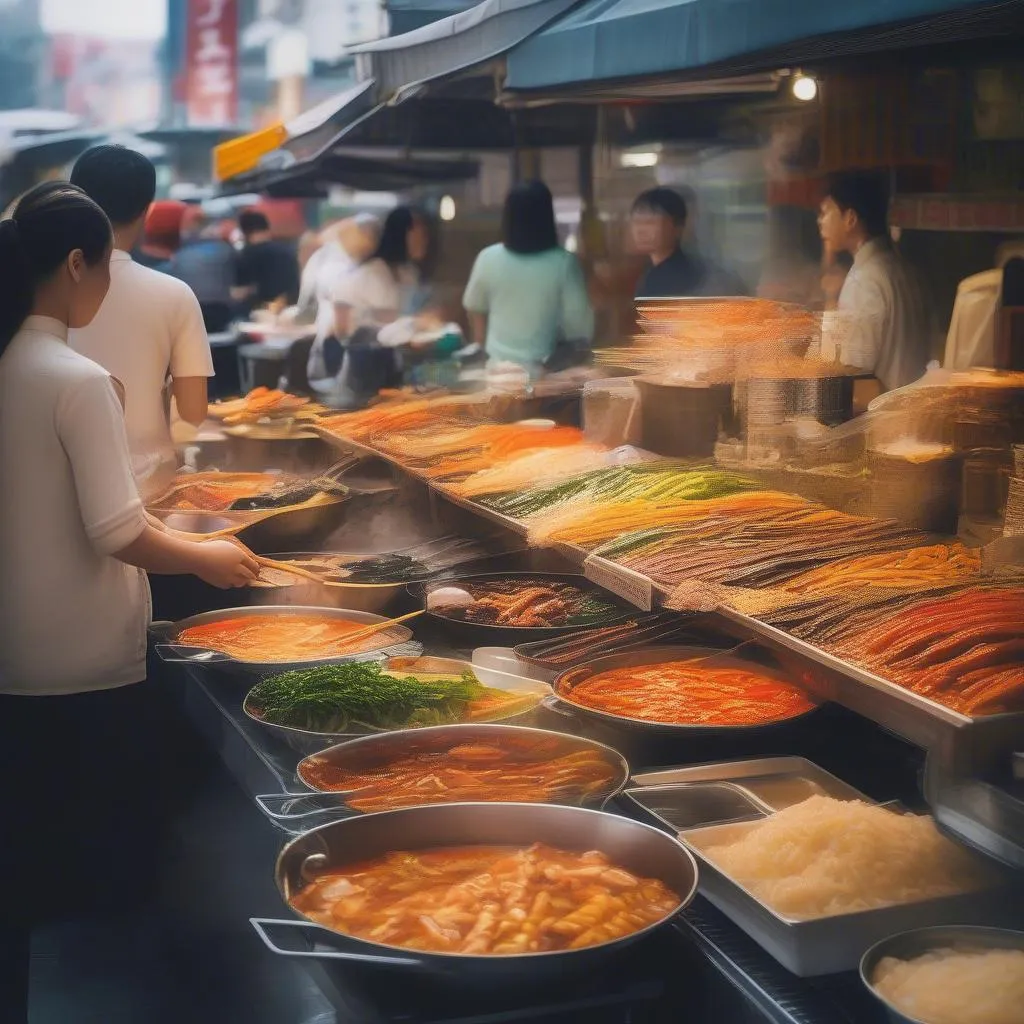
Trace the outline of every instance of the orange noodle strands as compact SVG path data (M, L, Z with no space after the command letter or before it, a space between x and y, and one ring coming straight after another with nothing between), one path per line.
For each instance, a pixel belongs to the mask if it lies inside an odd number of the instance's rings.
M174 641L178 644L214 650L245 661L268 662L287 662L331 657L339 654L378 649L394 636L386 629L353 645L346 643L346 637L366 627L367 623L315 614L260 614L226 619L193 626L182 630Z

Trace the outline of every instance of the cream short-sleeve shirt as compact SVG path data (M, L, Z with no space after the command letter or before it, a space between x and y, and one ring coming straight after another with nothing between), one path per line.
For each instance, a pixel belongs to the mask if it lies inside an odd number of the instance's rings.
M122 409L108 372L67 346L65 325L51 318L31 316L0 358L0 693L42 695L107 689L139 681L146 676L146 630L150 616L149 588L144 572L111 557L138 537L147 524L132 472Z
M127 253L116 249L111 256L111 284L106 298L90 326L69 332L69 343L73 349L96 362L125 385L125 428L139 483L147 498L164 489L176 466L164 394L167 378L208 377L213 375L212 356L198 300L187 284L166 274L135 263ZM146 485L146 476L154 476L153 485Z

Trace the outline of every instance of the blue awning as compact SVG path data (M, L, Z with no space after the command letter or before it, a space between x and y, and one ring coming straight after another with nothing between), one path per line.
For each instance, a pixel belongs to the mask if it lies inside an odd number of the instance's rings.
M680 72L718 64L740 56L770 50L800 40L937 17L964 10L1021 9L1018 3L972 0L587 0L563 17L513 48L507 56L506 89L516 90L540 89L572 84Z

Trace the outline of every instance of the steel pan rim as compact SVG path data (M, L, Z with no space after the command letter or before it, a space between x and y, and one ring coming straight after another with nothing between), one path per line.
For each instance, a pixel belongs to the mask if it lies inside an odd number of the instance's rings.
M660 645L604 657L565 669L556 676L551 685L553 698L563 707L606 724L643 731L686 735L725 736L735 733L745 736L802 722L819 711L824 702L815 703L807 710L795 715L766 722L753 723L748 725L667 723L628 717L586 707L569 699L560 691L565 685L569 674L590 670L590 675L606 670L656 664L666 657L674 661L688 660L715 655L728 656L731 649ZM691 659L681 659L678 655L681 650L696 652ZM794 688L803 689L786 679ZM633 660L649 656L651 660Z
M377 654L383 659L388 648L407 642L413 638L413 631L403 624L398 624L385 631L385 635L393 633L405 635L393 637L379 647L369 647L364 650L296 661L270 662L251 661L239 658L213 648L179 644L175 641L183 630L192 626L221 621L231 618L243 618L267 615L297 616L303 614L324 615L330 618L347 618L363 625L369 626L388 621L389 617L378 613L330 606L302 605L248 605L200 613L172 623L166 631L172 639L165 641L169 647L186 647L195 651L204 651L222 656L216 666L237 666L251 672L265 672L278 673L345 663L351 660ZM196 661L197 668L204 664Z
M899 955L904 945L917 947L920 940L924 940L914 956L919 956L942 947L937 943L975 940L977 947L985 949L1024 949L1024 931L1015 929L983 925L964 925L950 924L911 929L891 935L873 944L861 957L858 972L861 982L875 999L884 1006L893 1019L910 1024L929 1024L919 1018L909 1016L878 991L872 977L880 961L887 955L902 959ZM936 945L927 941L929 937L935 937ZM985 939L998 941L990 946Z
M344 747L346 753L353 753L355 748L382 740L399 744L398 734L405 732L415 733L410 739L422 739L429 741L432 735L440 735L453 731L457 733L478 730L484 733L530 735L558 739L578 747L596 750L618 772L618 782L579 804L565 804L559 801L540 801L531 805L576 806L602 805L624 792L629 783L631 772L627 759L617 750L596 740L536 727L505 724L501 722L482 723L454 723L411 730L392 730L387 733L360 735L303 757L296 766L296 778L312 793L329 795L338 791L319 789L308 782L302 774L303 765L315 758L321 758ZM440 801L436 803L465 803L508 804L521 801ZM349 808L359 814L376 813L381 812L365 812ZM341 802L348 808L348 800L341 796ZM435 804L417 804L412 806L435 806Z
M451 577L435 581L416 581L408 584L408 593L422 602L426 614L443 625L462 630L479 631L484 638L505 633L528 633L540 639L555 638L566 634L606 628L623 623L635 614L639 614L639 610L630 610L620 599L608 594L581 573L508 571L506 572L480 573ZM619 612L591 625L559 625L535 627L492 623L480 623L444 615L427 607L427 600L432 588L455 587L468 583L515 579L527 581L537 579L549 582L560 582L579 587L581 591L591 590L606 597L614 605L619 605Z
M343 940L397 957L418 959L428 966L431 962L453 963L464 962L477 968L502 965L551 963L555 958L576 958L612 952L645 937L652 932L666 925L691 903L698 890L699 863L691 851L673 835L645 823L597 809L550 804L501 803L485 802L478 803L438 804L375 812L326 823L293 838L281 849L275 864L275 879L280 895L294 915L339 937ZM690 884L686 893L677 893L677 905L661 918L636 931L609 941L578 949L554 950L514 954L471 954L412 950L356 937L321 924L295 908L288 900L282 884L291 850L321 833L340 829L388 815L409 815L419 812L433 813L442 808L458 808L466 813L493 813L495 807L505 809L524 809L544 814L549 812L591 815L606 819L614 819L617 824L651 833L672 847L680 862L690 870ZM414 850L432 848L426 845L409 847ZM537 840L523 841L528 846ZM432 846L444 846L443 841Z

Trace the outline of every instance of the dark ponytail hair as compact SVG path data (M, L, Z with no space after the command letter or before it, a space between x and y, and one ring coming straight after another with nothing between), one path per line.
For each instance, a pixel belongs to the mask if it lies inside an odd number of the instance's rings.
M36 288L56 271L72 251L81 249L87 264L94 265L102 259L111 245L112 231L106 215L82 190L65 182L47 182L32 189L19 200L10 218L0 221L0 356L31 311Z

